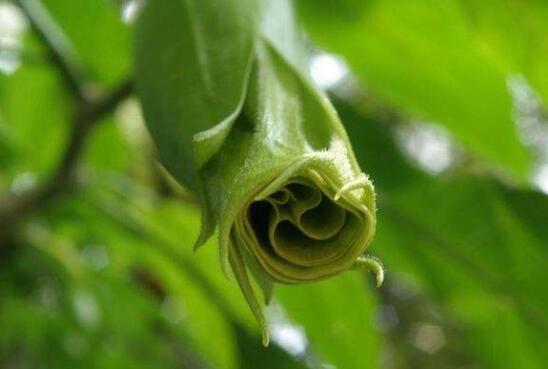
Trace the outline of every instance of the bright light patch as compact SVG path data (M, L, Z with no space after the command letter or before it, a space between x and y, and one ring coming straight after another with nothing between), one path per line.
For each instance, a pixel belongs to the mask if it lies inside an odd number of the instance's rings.
M514 117L522 139L524 143L534 150L539 152L541 156L548 158L548 131L546 127L546 119L543 114L541 102L539 97L529 84L526 78L520 75L513 75L508 78L508 88L513 100Z
M310 69L311 77L318 86L323 89L328 89L342 80L348 73L348 68L344 62L339 58L330 54L322 53L311 58L310 65Z
M453 163L453 155L450 136L445 130L435 125L419 123L413 123L413 124L399 128L397 132L398 141L402 144L404 151L426 171L432 174L438 174L449 168Z
M24 16L21 12L16 6L9 3L0 3L0 40L4 41L8 39L17 39L24 32L27 27L27 22Z
M514 117L522 139L527 146L533 152L536 159L541 163L533 172L531 178L532 183L542 191L548 194L548 122L542 106L540 97L532 88L525 77L521 75L512 75L508 77L508 88L513 98L514 110Z
M414 329L412 341L416 348L429 354L433 354L441 349L446 343L445 336L440 326L434 324L428 323L421 323Z
M547 194L548 194L548 163L542 165L534 172L533 177L533 181L536 186L543 192Z
M270 332L272 340L287 352L295 356L299 356L305 353L308 345L308 341L304 330L302 327L292 324L288 319L282 306L278 304L273 303L267 307L268 314L270 318Z
M20 58L20 52L19 52L22 34L26 30L28 25L26 19L17 7L9 3L0 3L0 72L7 74L11 74L18 68L21 63Z
M116 118L124 138L133 145L140 148L145 147L150 144L151 144L149 135L146 128L140 104L138 100L134 98L130 98L120 104L115 113Z
M1 72L7 75L11 74L17 70L21 63L20 54L16 47L17 46L9 46L7 42L0 45L0 72Z
M306 349L306 338L303 331L297 327L289 324L280 324L272 327L271 332L273 341L278 344L288 352L294 355L300 355L304 353Z
M19 195L30 189L36 185L37 179L35 174L31 172L23 172L18 174L13 180L11 186L11 190L13 194Z
M95 298L92 294L86 291L77 291L73 297L73 306L75 314L80 324L86 328L93 328L97 326L101 319L100 314L99 307Z
M138 11L140 8L142 2L138 0L127 0L122 6L122 18L123 22L129 24L133 22L136 18Z

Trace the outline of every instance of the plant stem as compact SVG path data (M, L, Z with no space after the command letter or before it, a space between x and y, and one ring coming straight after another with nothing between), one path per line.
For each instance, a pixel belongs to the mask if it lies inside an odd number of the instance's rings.
M121 84L107 95L92 102L81 105L72 125L72 129L64 153L49 180L42 184L16 195L11 195L0 201L0 241L17 222L33 211L43 206L52 199L69 190L74 182L74 174L86 140L92 128L107 114L114 109L117 105L131 94L132 88L131 80L127 80Z
M61 74L67 86L71 92L78 100L82 101L86 100L85 89L84 67L69 40L50 15L39 0L16 0L17 4L25 14L37 36L47 48L51 54L52 60Z
M132 90L132 83L130 79L123 82L116 88L102 96L96 97L86 94L86 82L84 76L84 68L68 39L38 0L15 0L27 17L34 31L51 54L54 65L61 74L68 89L77 101L77 108L71 126L71 131L63 154L56 168L46 182L29 189L20 194L6 195L0 201L0 244L7 239L8 234L12 232L18 222L30 213L47 204L50 200L71 189L73 184L78 162L91 129L107 114L113 110L119 103L130 95Z

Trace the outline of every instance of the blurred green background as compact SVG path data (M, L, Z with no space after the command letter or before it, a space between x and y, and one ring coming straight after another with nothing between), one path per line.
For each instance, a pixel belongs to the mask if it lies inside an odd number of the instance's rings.
M0 0L0 369L79 368L251 368L400 369L411 368L545 368L548 361L548 168L548 3L542 0L296 0L298 15L311 40L310 74L318 86L328 91L348 131L361 167L373 177L379 195L378 232L369 252L384 260L387 276L383 287L375 289L370 275L350 271L328 281L304 286L278 286L268 313L273 343L267 350L261 346L259 331L234 281L225 280L220 270L215 239L195 254L191 249L199 230L199 207L191 194L169 182L156 162L154 148L144 128L139 103L131 89L131 23L142 2L105 0Z

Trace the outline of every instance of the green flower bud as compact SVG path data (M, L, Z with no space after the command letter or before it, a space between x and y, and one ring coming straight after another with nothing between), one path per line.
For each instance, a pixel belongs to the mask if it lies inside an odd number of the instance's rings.
M359 168L346 133L335 111L325 95L309 81L300 58L302 47L286 1L267 2L267 9L257 5L254 14L246 14L250 7L236 1L223 3L232 18L203 2L193 14L186 8L165 0L158 0L148 4L137 26L137 53L138 85L148 127L157 145L162 162L175 177L198 195L203 205L202 232L196 246L203 244L218 227L221 265L227 276L232 271L263 330L263 343L268 345L268 333L261 307L249 279L248 270L253 273L268 303L274 283L294 284L314 282L353 268L368 268L376 273L378 283L382 282L382 269L377 261L363 256L374 235L376 220L375 192L371 181ZM172 33L181 33L179 39L190 43L172 48L159 45L152 35L160 23ZM177 19L192 19L194 26L189 30L179 26ZM185 74L183 62L202 76ZM203 25L213 19L223 23L208 29ZM211 40L217 45L199 44L197 40Z

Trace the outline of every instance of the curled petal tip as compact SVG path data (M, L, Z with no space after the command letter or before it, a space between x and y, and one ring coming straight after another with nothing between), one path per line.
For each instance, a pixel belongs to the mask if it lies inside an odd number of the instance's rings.
M379 267L378 271L376 273L375 271L376 284L377 288L381 287L382 284L384 280L384 271L382 267Z
M353 266L353 269L365 269L374 273L377 287L381 286L384 280L384 269L380 260L375 257L368 256L364 256L357 259Z
M346 193L353 190L364 186L368 184L369 180L367 176L363 174L351 181L342 186L336 193L333 200L337 201Z

